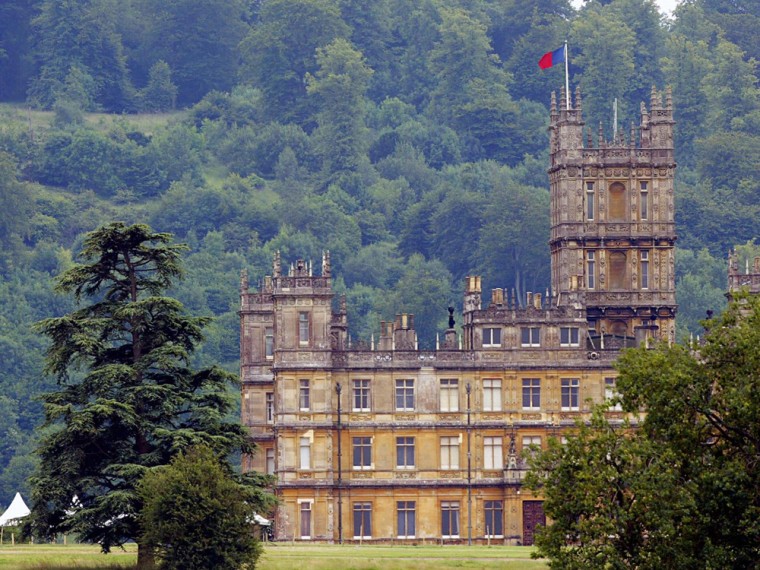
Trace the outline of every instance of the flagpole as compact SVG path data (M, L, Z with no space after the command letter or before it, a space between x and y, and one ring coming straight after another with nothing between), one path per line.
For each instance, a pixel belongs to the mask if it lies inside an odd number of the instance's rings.
M566 109L570 111L570 100L569 81L568 62L569 58L568 45L566 40L564 45L565 49L565 70L566 104Z

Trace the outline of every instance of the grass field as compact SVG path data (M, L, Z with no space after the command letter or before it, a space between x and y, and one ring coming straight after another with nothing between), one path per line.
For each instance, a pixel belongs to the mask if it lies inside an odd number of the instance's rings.
M542 561L530 560L531 549L526 547L444 546L359 546L270 544L265 547L264 553L257 566L258 570L429 570L448 569L521 570L543 570L548 568ZM14 545L0 545L0 570L67 570L93 568L113 570L133 567L136 560L136 547L128 544L125 551L118 549L107 555L102 555L97 547L82 545Z
M84 113L86 124L101 130L106 130L116 122L123 121L135 129L142 132L152 132L157 128L166 125L170 120L182 118L186 113L185 111L177 111L169 113L152 113L130 114ZM33 110L22 104L12 103L0 103L0 120L7 122L17 122L26 125L31 124L33 131L49 128L53 120L54 113L50 111Z

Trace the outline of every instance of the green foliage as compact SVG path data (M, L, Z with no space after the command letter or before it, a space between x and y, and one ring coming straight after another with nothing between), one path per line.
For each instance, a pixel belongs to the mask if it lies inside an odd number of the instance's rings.
M366 160L367 130L364 122L363 111L365 107L364 96L373 72L365 63L361 54L346 39L338 38L323 48L317 48L317 63L319 67L314 76L307 75L307 93L320 98L320 111L317 116L318 128L315 133L318 151L322 158L323 172L328 176L338 172L355 170L362 161Z
M271 0L262 5L258 21L241 45L243 59L242 76L262 91L267 116L271 121L294 122L302 127L311 122L312 109L308 101L305 79L307 73L315 73L317 68L316 49L327 45L337 38L345 38L349 32L348 26L341 20L339 7L336 0Z
M708 332L697 352L681 345L626 350L617 363L620 375L617 384L623 409L640 417L637 429L617 428L606 421L603 407L596 410L590 426L578 425L578 436L569 438L566 447L555 442L535 459L530 484L546 494L545 511L554 522L538 535L539 553L551 557L551 568L754 568L760 554L760 468L756 459L760 453L760 399L756 376L760 357L760 297L740 296L721 316L704 323Z
M181 104L191 104L200 100L211 90L228 91L235 85L238 71L238 45L248 32L248 26L246 22L246 3L242 0L206 0L200 3L193 0L174 0L170 2L156 2L148 0L136 0L135 5L139 15L139 24L142 28L139 43L136 47L136 58L146 70L159 60L166 62L172 71L172 79L177 89L177 102Z
M40 68L30 87L30 98L42 107L50 107L63 91L70 91L72 82L76 84L76 89L88 99L112 111L120 112L131 108L132 89L130 83L122 43L115 26L118 13L115 2L111 0L81 0L69 2L59 2L55 0L40 1L40 12L32 21L35 45L33 54ZM72 69L78 69L81 76L91 78L87 81L69 80Z
M142 109L151 112L157 112L166 111L174 108L178 90L176 85L172 81L171 67L164 61L159 59L150 69L148 85L140 92Z
M252 443L243 427L225 418L232 405L225 388L236 381L235 376L214 367L194 371L187 362L200 341L207 318L187 316L180 302L160 295L181 275L180 254L185 248L171 243L169 234L154 233L145 225L128 226L117 221L86 235L81 256L86 263L69 268L58 278L58 290L71 294L80 306L69 314L41 321L36 328L50 339L45 371L57 378L58 388L44 396L46 426L39 443L40 466L33 480L31 530L45 537L61 532L78 532L84 541L99 543L105 551L141 536L137 516L143 507L135 486L149 468L168 464L176 454L191 445L205 444L222 457L234 451L252 452ZM150 549L140 548L140 562L150 561Z
M549 93L563 85L563 65L542 71L535 65L542 54L569 39L571 82L582 85L585 123L595 132L600 119L609 128L612 100L618 97L622 128L636 115L652 84L672 86L676 123L679 338L699 335L705 310L722 308L726 250L758 236L758 90L756 1L698 0L680 3L671 21L660 20L651 0L587 1L576 11L568 0L267 0L156 1L150 0L9 0L0 3L0 101L22 101L56 110L51 113L0 103L0 165L0 216L3 367L0 388L11 401L23 441L3 459L18 467L7 481L23 479L30 432L43 413L33 398L51 386L38 374L45 340L28 331L33 321L71 310L66 299L52 294L46 280L69 265L86 232L111 220L147 221L188 241L191 277L171 290L195 314L217 316L192 358L194 367L219 362L228 370L237 370L236 294L239 270L246 265L261 279L277 249L286 258L318 258L325 247L332 250L336 279L348 296L352 336L368 340L380 319L395 316L401 297L388 298L415 254L445 267L441 281L453 281L456 300L462 274L482 273L486 285L542 292L548 283L547 135ZM437 299L421 341L428 346L445 323L447 299ZM170 108L174 84L178 106L196 105L168 116L152 112ZM93 111L134 112L144 104L151 114L116 116Z
M143 531L142 542L155 550L160 561L159 567L168 570L205 570L211 568L222 570L237 570L242 567L253 569L263 549L255 537L252 521L256 510L262 506L257 496L252 496L249 490L235 480L229 466L221 460L207 447L194 447L174 457L169 465L152 469L145 474L138 487L138 492L144 505L140 518Z

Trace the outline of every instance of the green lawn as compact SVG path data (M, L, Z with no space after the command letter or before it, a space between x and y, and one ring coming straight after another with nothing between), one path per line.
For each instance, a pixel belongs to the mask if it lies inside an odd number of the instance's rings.
M0 545L0 570L53 570L95 568L112 570L133 567L136 561L136 545L126 545L125 549L114 549L109 555L104 555L97 546L75 544L73 545L13 545L7 544Z
M431 570L461 568L493 570L543 570L548 567L541 561L530 560L531 549L526 547L480 546L359 546L267 544L257 570ZM96 568L113 570L132 567L136 560L136 547L128 544L125 551L118 549L107 555L102 555L97 547L82 545L12 545L5 544L0 547L0 570L66 570Z

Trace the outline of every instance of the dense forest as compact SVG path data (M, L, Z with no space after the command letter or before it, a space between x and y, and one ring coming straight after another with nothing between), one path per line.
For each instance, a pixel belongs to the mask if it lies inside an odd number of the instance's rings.
M33 430L42 416L37 396L53 382L42 374L43 341L31 328L33 322L70 311L70 301L53 292L51 278L70 265L85 233L110 220L147 223L189 245L186 279L171 292L195 314L216 316L198 357L200 365L216 362L237 370L239 271L247 267L253 283L271 270L272 253L280 249L284 260L320 258L323 249L331 250L337 291L347 296L352 338L367 340L383 319L401 311L416 313L421 345L430 347L445 326L447 305L460 303L464 275L482 274L485 286L541 292L549 285L547 135L549 93L564 84L562 65L541 72L536 64L543 53L569 42L571 84L581 86L586 123L596 132L600 121L610 137L613 99L618 99L619 124L626 130L653 86L672 85L676 119L679 337L697 334L706 309L723 309L727 253L735 244L748 257L760 232L760 90L758 84L760 5L756 0L685 0L667 20L650 0L587 0L577 9L565 0L7 0L0 5L0 505L8 503L34 465Z

